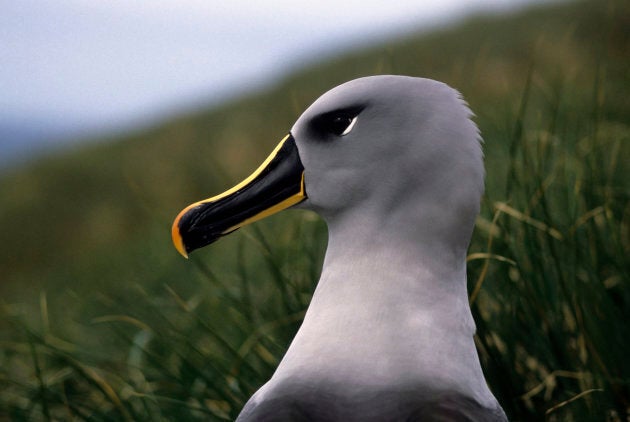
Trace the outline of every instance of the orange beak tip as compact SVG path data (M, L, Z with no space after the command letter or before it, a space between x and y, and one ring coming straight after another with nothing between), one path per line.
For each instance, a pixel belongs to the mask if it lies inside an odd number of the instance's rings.
M183 246L183 244L182 243L178 243L180 244L174 242L176 250L178 251L180 255L187 259L189 258L188 254Z
M179 231L178 224L179 218L177 218L174 223L172 227L172 232L171 230L173 244L176 249L184 258L188 259L189 257L183 242L182 236L181 236Z
M184 251L182 250L178 250L178 251L185 259L189 259L189 258L188 254Z

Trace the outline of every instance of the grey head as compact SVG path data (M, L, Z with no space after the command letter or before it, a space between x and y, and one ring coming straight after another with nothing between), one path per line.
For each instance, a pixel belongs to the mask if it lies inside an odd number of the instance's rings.
M360 218L364 224L373 223L375 227L365 227L363 232L375 239L390 230L407 233L412 242L431 243L433 249L445 248L440 252L456 253L459 260L468 246L483 189L484 174L479 132L470 118L471 112L457 91L440 82L428 79L400 76L373 76L350 81L327 92L302 114L291 130L305 169L305 183L307 198L300 206L315 211L332 224ZM347 123L336 127L335 120Z
M468 302L466 284L466 254L482 194L484 174L480 138L469 109L456 90L434 80L400 76L373 76L350 81L324 94L299 117L290 132L255 173L232 190L184 208L173 224L173 240L178 250L184 255L252 222L290 206L314 210L328 222L329 240L321 276L303 323L272 378L249 400L238 419L244 421L507 420L486 384L473 340L475 328Z

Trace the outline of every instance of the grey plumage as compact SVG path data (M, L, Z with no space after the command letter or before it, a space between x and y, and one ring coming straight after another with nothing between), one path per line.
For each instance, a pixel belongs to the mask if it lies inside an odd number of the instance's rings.
M471 112L458 93L445 84L426 79L397 76L376 76L351 81L324 94L298 119L291 131L304 167L307 199L297 206L316 211L328 222L329 240L322 274L302 325L272 378L247 403L238 421L412 421L421 420L502 421L507 419L485 382L473 339L475 328L467 298L465 258L483 190L484 174L479 132L470 118ZM317 119L338 110L354 110L358 118L348 134L332 137L317 130Z

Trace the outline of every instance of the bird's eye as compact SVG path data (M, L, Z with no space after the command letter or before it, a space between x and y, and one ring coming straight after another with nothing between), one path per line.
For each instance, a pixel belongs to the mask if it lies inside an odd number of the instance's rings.
M338 136L343 136L349 134L357 120L357 116L352 117L345 115L336 115L331 118L328 129L329 132Z
M333 135L338 137L347 135L351 132L357 121L358 116L358 112L337 111L337 112L328 113L320 116L314 120L313 125L314 129L323 136L328 136Z
M327 112L314 117L310 125L314 133L322 140L332 140L332 138L341 137L347 135L352 131L356 124L360 113L364 110L365 106L363 104Z

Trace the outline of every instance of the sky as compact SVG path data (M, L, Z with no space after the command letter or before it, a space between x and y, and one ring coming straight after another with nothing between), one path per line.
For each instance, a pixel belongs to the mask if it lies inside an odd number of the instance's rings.
M13 129L28 129L35 134L33 138L46 138L46 133L116 129L153 121L186 108L215 104L282 78L297 68L341 52L382 42L407 32L433 28L457 20L474 12L511 10L540 0L360 0L310 2L293 0L255 1L169 0L0 0L0 158L25 149L27 142L2 133L2 124Z

